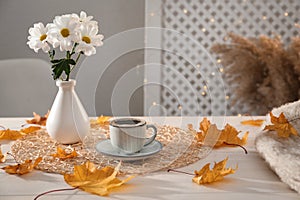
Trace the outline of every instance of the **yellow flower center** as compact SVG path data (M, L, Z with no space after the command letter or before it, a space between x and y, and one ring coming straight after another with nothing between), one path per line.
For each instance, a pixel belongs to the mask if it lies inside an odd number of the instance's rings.
M40 36L40 41L42 41L46 39L47 35L45 34L44 34Z
M65 28L63 28L63 30L62 28L60 32L63 37L68 37L70 34L69 29Z
M91 39L87 36L83 36L82 38L82 42L83 41L88 44L92 43L91 42Z

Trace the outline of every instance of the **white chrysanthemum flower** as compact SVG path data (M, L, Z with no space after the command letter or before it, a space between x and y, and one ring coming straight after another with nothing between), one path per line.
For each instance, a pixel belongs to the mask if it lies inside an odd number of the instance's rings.
M98 34L98 27L92 24L91 24L84 26L80 26L80 30L79 35L80 41L76 41L78 42L78 45L75 50L77 53L82 52L87 56L88 56L92 55L96 53L96 49L95 46L102 46L103 44L102 39L103 41L104 36L100 34Z
M50 49L50 47L47 40L48 39L47 32L49 27L47 24L46 28L42 22L34 24L34 27L29 28L29 32L30 36L28 36L28 40L29 40L27 43L31 49L32 49L36 52L38 52L40 48L41 49L45 52L48 52Z
M68 14L68 15L56 16L52 24L50 24L48 32L49 38L49 40L52 44L54 48L58 47L59 45L61 51L65 50L67 51L71 51L73 46L73 41L77 40L76 39L77 32L76 31L78 25L76 21L72 15Z
M76 14L72 14L73 17L80 23L95 23L96 26L97 22L96 21L92 21L93 17L94 16L87 16L87 14L83 11L81 11L79 16Z

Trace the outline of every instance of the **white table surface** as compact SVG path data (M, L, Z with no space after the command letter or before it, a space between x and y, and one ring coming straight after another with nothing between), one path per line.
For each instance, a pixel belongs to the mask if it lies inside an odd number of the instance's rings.
M53 199L57 200L98 199L136 199L140 200L157 199L222 199L228 199L232 200L236 199L253 200L260 199L277 200L300 199L300 195L292 190L285 184L279 180L275 173L271 171L267 164L258 154L255 149L254 142L255 136L260 132L261 128L259 127L241 125L239 121L247 119L256 119L264 117L209 117L212 123L216 123L220 129L227 123L229 123L244 133L246 130L250 132L246 147L249 154L245 155L242 149L236 147L230 148L221 148L213 150L207 157L191 165L185 167L180 170L194 173L194 170L199 170L205 164L209 162L213 164L214 161L222 161L227 155L229 159L226 166L235 167L238 163L238 169L235 174L227 176L223 181L205 185L199 185L192 182L192 176L175 173L169 173L165 171L161 171L141 176L138 176L131 180L122 189L110 194L107 198L89 194L80 190L59 192L43 196L40 200ZM71 188L65 182L62 175L47 173L41 171L35 170L31 173L21 176L9 175L0 169L0 200L23 200L32 199L38 194L50 190L64 188ZM167 124L180 127L186 130L186 126L189 122L198 128L202 117L153 117L145 119L151 122L159 124ZM0 124L8 128L20 128L20 125L24 124L24 118L0 118ZM1 147L9 149L9 143Z

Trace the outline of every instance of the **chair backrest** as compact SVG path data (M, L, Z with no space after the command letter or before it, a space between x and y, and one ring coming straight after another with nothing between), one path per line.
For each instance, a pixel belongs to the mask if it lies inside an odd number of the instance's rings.
M51 75L51 65L45 61L38 59L9 59L7 60L0 60L0 117L27 117L32 116L32 112L35 112L44 115L51 107L57 91L57 89Z
M283 42L288 43L292 37L299 35L299 28L294 25L300 22L300 7L299 0L279 1L281 0L226 0L222 1L216 0L188 0L184 1L176 0L146 0L146 27L156 27L161 29L146 28L146 45L145 60L146 64L145 75L145 79L149 85L145 85L144 100L144 111L145 115L150 113L154 115L231 115L239 113L243 113L243 108L230 107L228 103L231 97L232 91L228 91L228 88L224 82L222 76L223 69L217 56L209 53L211 46L215 43L225 43L224 37L231 32L247 37L256 37L263 34L272 37L275 35L280 35Z

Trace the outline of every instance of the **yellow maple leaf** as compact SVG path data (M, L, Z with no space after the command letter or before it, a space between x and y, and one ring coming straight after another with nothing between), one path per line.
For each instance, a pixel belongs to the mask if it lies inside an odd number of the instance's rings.
M290 134L297 135L298 135L298 133L296 129L292 126L286 118L284 114L282 113L278 116L280 117L275 117L272 113L271 111L270 113L271 121L272 125L269 125L265 126L264 130L267 130L276 131L279 137L283 137L285 138L290 136Z
M188 126L189 130L195 133L196 133L196 140L202 144L209 146L220 147L218 146L230 144L231 145L245 145L247 141L248 135L250 133L246 132L244 135L241 140L238 136L240 132L239 132L232 126L228 124L227 123L225 127L223 130L219 130L215 124L211 124L209 120L206 119L208 118L204 118L200 123L200 132L193 130L192 125Z
M112 118L109 116L104 116L102 115L97 118L97 123L101 125L109 125L109 120Z
M91 126L95 126L93 125L99 126L99 125L103 128L108 128L108 126L110 122L109 120L112 118L109 116L104 116L102 115L100 116L96 119L92 119L90 120Z
M40 129L42 128L38 127L30 126L30 127L23 129L19 130L21 131L8 129L4 130L0 130L0 140L16 140L22 137L27 134L31 133Z
M201 132L199 132L196 136L197 140L200 141L204 141L205 138L211 125L210 121L205 117L200 123L200 128Z
M25 134L33 133L34 132L41 129L41 127L35 126L30 126L30 127L22 129L19 131Z
M204 119L200 122L200 131L201 129L204 133L208 133L207 132L211 125L210 121L205 117L206 118L202 118Z
M3 155L1 148L1 145L0 147L0 163L4 163L6 159L6 155Z
M222 130L220 136L216 145L214 146L219 146L223 144L228 144L241 145L245 145L247 142L247 140L249 132L246 132L242 138L241 140L238 136L240 132L239 132L232 126L228 124L226 124L225 128Z
M264 122L265 120L258 119L256 120L247 120L241 121L241 124L246 125L257 126L261 126Z
M88 161L83 164L74 166L74 174L66 174L65 173L64 178L67 183L73 187L77 187L87 192L103 196L108 195L111 189L114 188L118 187L125 183L129 181L134 176L131 176L123 180L121 180L117 178L116 177L119 171L120 166L121 162L116 168L109 167L109 166L99 169L92 163L92 162Z
M51 156L58 158L62 160L64 160L77 157L77 152L74 150L69 153L65 150L59 147L57 147L57 153L55 154L51 154Z
M199 137L197 137L198 141L201 141L202 144L206 146L209 146L214 147L219 146L219 142L221 145L223 142L224 141L219 141L220 136L221 132L221 130L219 130L215 124L211 124L213 125L210 125L206 133L201 136L202 140L198 140L201 138Z
M40 116L40 115L34 112L33 113L33 117L34 115L33 119L29 120L27 120L25 121L29 124L37 124L42 126L46 126L46 122L49 114L51 112L48 110L47 114L43 115L45 116Z
M193 173L195 173L194 179L193 177L192 181L198 184L205 184L223 180L224 178L224 176L235 173L235 172L237 169L228 168L226 168L226 164L228 159L228 157L223 160L217 163L215 163L213 169L210 169L210 163L206 164L203 168L198 171L197 170Z
M20 138L24 136L25 135L21 132L16 130L5 129L7 130L0 130L0 140L15 140Z
M42 158L40 157L36 159L34 163L32 163L32 160L26 160L24 163L15 165L9 165L2 168L1 169L5 170L6 173L13 174L22 175L31 172L34 168L35 167L42 161Z

